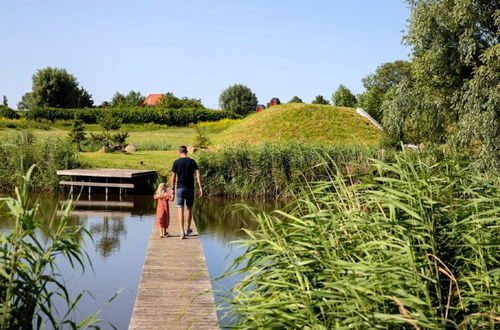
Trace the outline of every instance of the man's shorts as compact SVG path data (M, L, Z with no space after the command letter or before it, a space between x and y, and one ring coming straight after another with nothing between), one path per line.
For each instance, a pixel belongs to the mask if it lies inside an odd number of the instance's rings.
M192 208L194 200L194 189L190 188L186 188L182 187L183 188L177 188L176 191L176 201L177 207L183 207L184 205L188 208Z

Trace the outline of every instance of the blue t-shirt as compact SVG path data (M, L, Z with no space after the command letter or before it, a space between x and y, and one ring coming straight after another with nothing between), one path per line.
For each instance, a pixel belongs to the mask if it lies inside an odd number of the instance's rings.
M172 172L176 173L177 177L177 183L176 188L189 188L194 189L194 174L198 167L196 161L190 158L186 157L184 158L180 158L174 161L172 168Z

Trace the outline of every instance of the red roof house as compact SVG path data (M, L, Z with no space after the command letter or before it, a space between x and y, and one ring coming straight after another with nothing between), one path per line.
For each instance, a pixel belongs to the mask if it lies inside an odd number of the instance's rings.
M153 106L157 105L160 101L163 95L164 94L149 94L145 99L143 104L146 106Z

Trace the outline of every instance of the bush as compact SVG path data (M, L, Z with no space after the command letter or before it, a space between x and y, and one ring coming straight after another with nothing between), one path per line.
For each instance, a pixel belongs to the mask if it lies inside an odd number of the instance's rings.
M204 178L204 189L208 195L215 196L246 197L288 197L291 190L300 189L300 182L307 180L314 180L327 179L331 174L325 164L342 172L354 175L365 172L368 166L368 159L388 157L389 153L379 153L375 147L353 146L326 146L318 144L278 143L267 143L255 146L240 145L217 150L198 153L197 161Z
M17 119L19 118L19 115L12 109L6 106L2 105L0 105L0 118Z
M148 123L152 123L171 126L185 126L191 123L220 120L225 118L236 119L240 117L233 112L192 108L174 109L170 109L158 107L139 107L137 108L121 108L101 109L97 108L91 109L69 109L47 108L36 108L27 112L26 117L33 120L44 119L53 121L60 120L71 120L76 117L82 120L87 124L94 124L107 113L113 117L121 120L123 124L130 123L139 124Z
M255 216L260 228L249 233L248 239L238 242L248 248L232 267L238 271L227 275L240 276L244 279L228 294L232 314L236 313L236 328L254 329L279 328L310 329L457 329L498 328L499 320L498 293L500 289L498 236L500 238L500 193L498 176L472 172L467 164L451 159L436 163L429 163L417 157L398 156L395 162L372 162L373 171L362 178L361 184L351 185L342 174L332 174L331 179L309 184L310 188L297 195L294 210L288 213L280 211Z
M66 139L57 137L37 138L29 131L24 131L17 134L8 135L0 138L0 186L2 191L7 191L12 190L30 167L35 164L37 165L30 182L30 188L34 190L56 190L58 182L57 170L76 168L81 165L78 156L78 152L71 142Z
M51 122L46 120L40 120L36 121L32 120L27 120L23 118L19 119L14 119L0 118L0 127L8 128L21 129L40 129L47 130L51 129Z
M219 102L221 109L229 111L233 111L238 114L244 116L254 112L257 106L258 102L257 98L250 88L244 85L236 84L229 87L222 92L219 97Z

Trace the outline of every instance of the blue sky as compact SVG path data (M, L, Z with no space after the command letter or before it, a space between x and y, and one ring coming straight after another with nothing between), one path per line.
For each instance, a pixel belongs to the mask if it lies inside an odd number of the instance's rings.
M64 68L77 77L79 83L93 95L96 104L109 100L116 91L125 93L132 89L140 91L143 95L172 91L175 95L201 98L206 107L217 108L220 92L233 83L247 84L256 94L260 103L265 103L273 97L279 97L283 103L296 94L308 103L316 95L321 94L329 99L339 84L344 84L356 93L362 92L361 78L374 71L380 63L407 58L410 50L401 44L402 32L406 27L409 12L403 0L337 0L313 1L277 0L201 1L57 0L15 1L2 1L0 8L0 95L7 95L10 106L15 106L23 94L31 89L31 77L36 70L49 66Z

